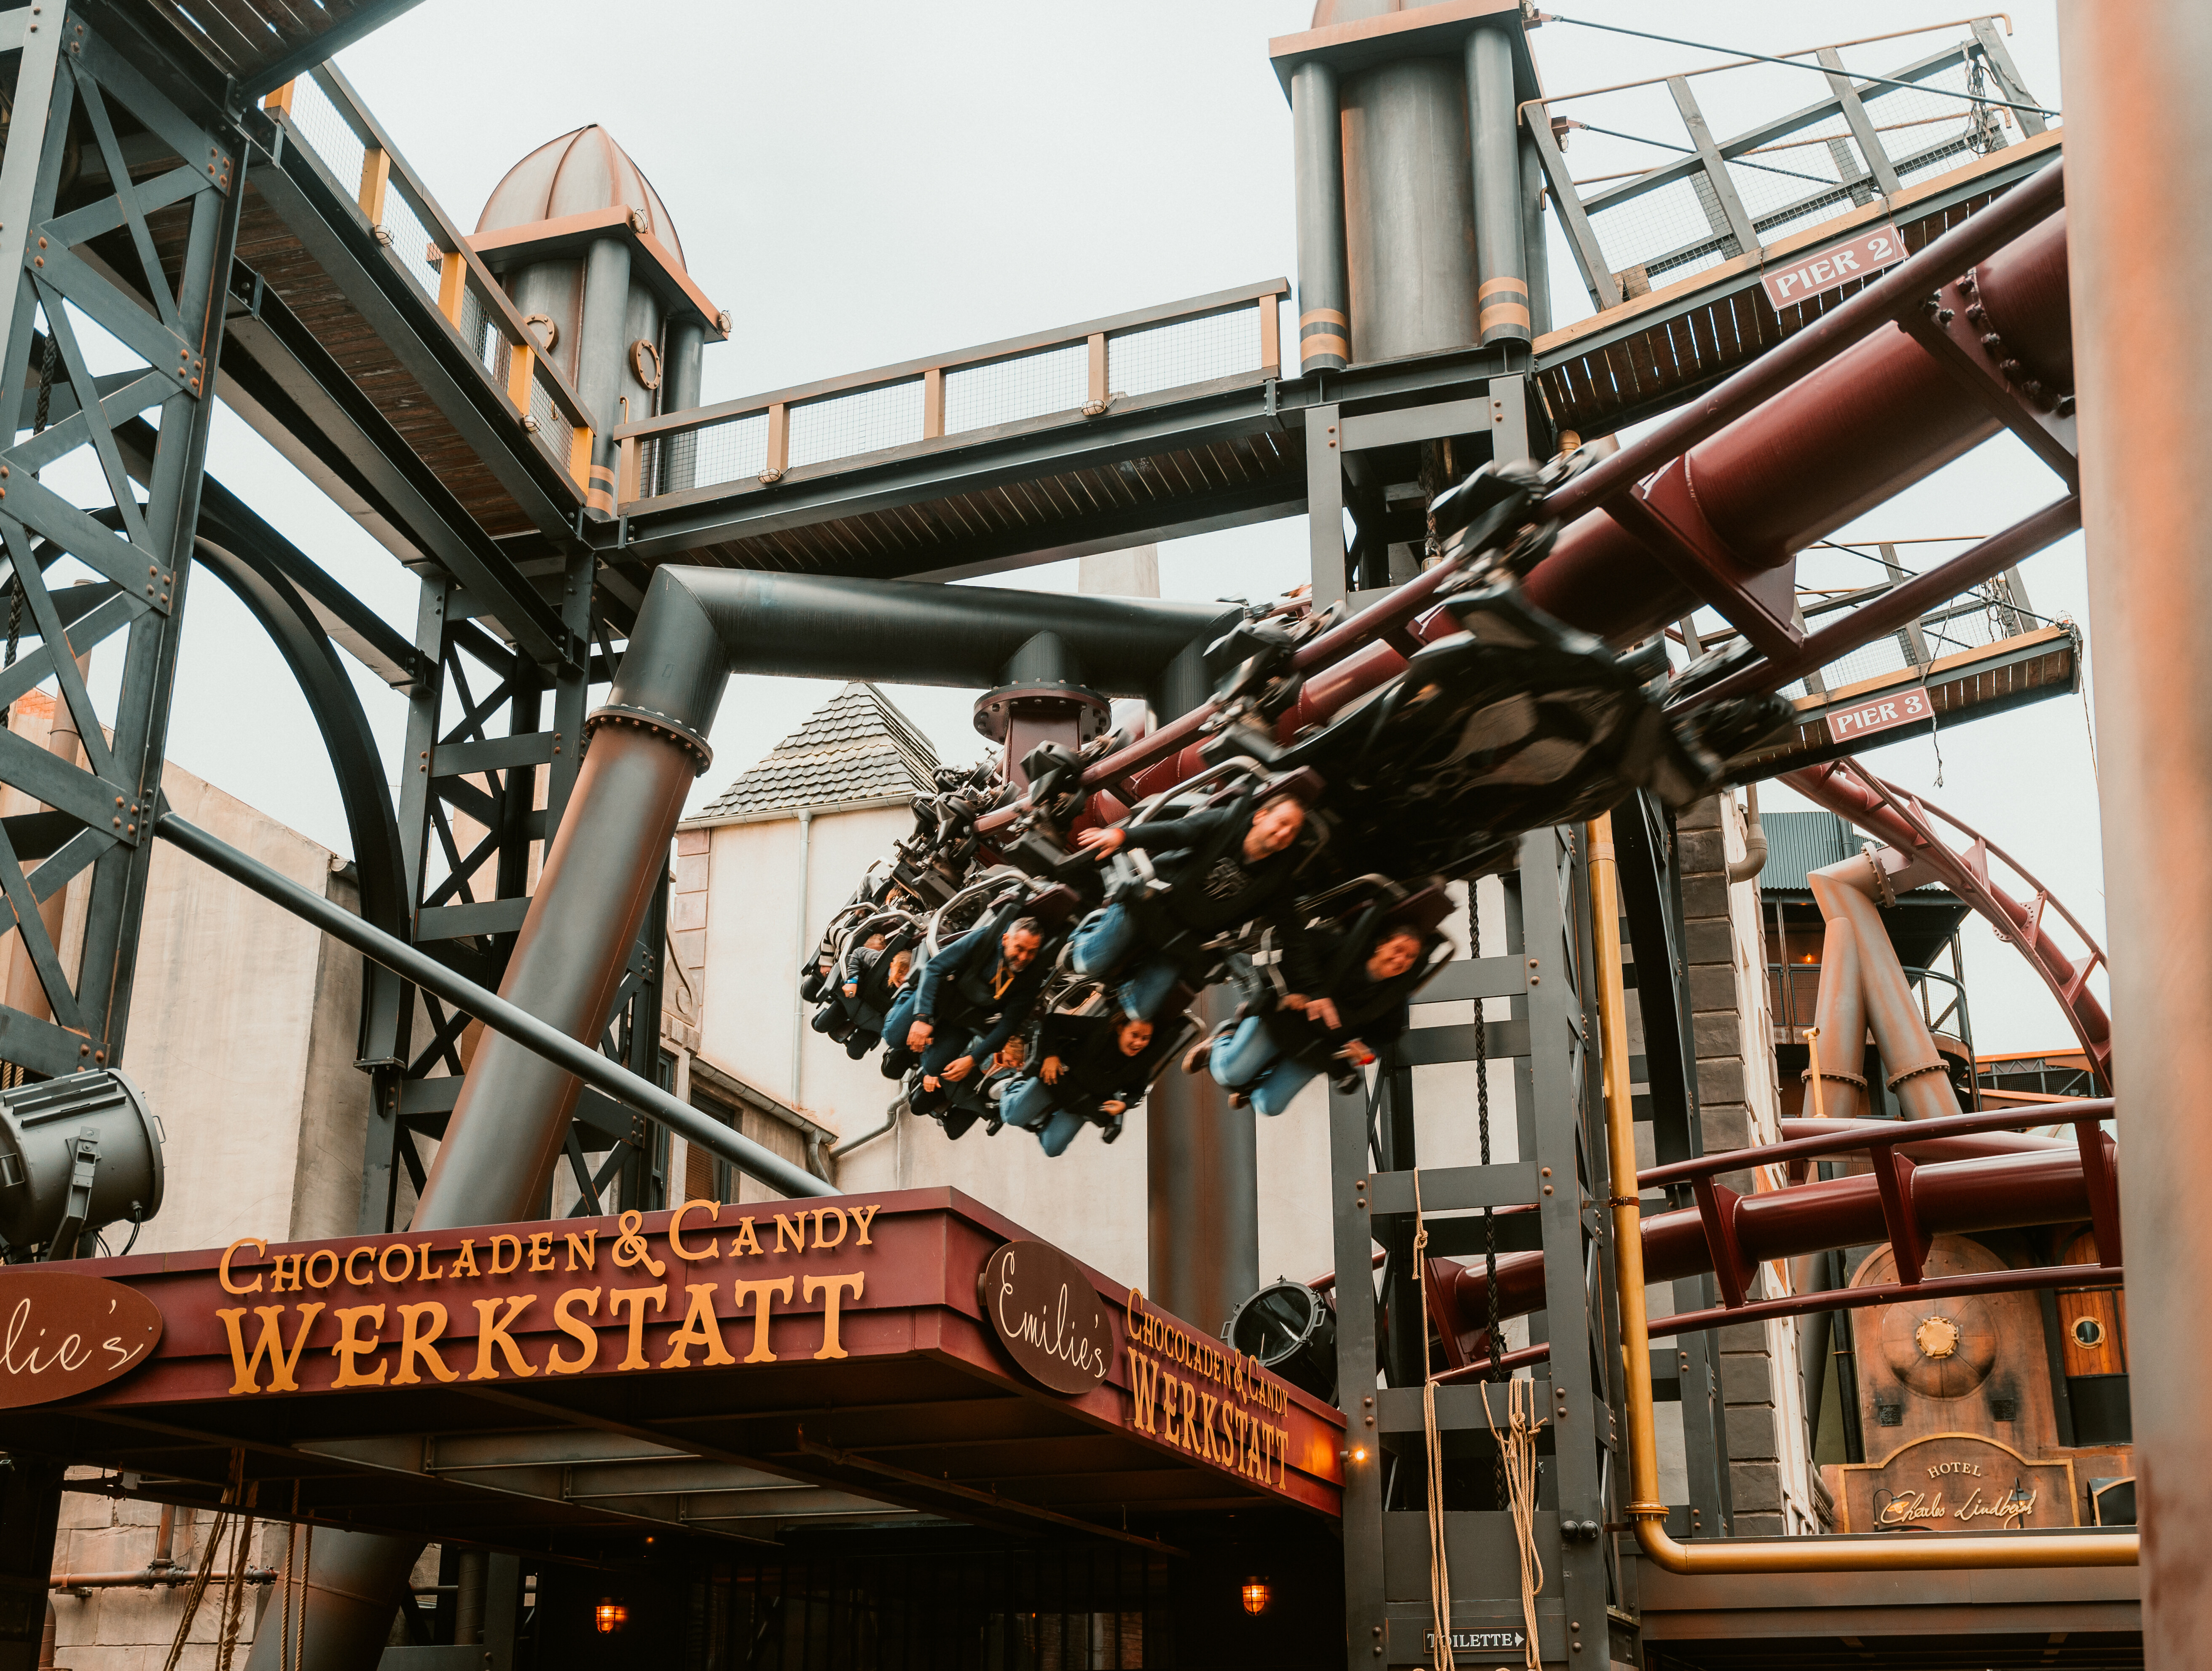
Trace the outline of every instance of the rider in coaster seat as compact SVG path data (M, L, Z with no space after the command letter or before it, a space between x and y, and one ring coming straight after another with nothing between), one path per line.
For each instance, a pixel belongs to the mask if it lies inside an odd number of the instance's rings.
M1047 933L1037 917L1015 914L1019 906L1004 909L940 950L901 994L886 1018L883 1036L890 1042L880 1068L886 1079L902 1079L919 1061L924 1078L957 1085L1024 1025L1050 971L1050 959L1041 955Z
M910 943L917 933L909 929L887 940L872 935L874 944L853 957L851 972L837 990L852 1025L843 1041L848 1057L857 1061L878 1045L886 1019L908 976L914 958ZM814 1024L817 1031L830 1032L818 1014Z
M1341 1088L1354 1089L1363 1083L1359 1070L1375 1059L1376 1047L1395 1040L1407 1026L1407 1000L1436 967L1430 957L1440 937L1408 922L1387 921L1365 933L1328 927L1312 931L1312 950L1323 973L1319 996L1287 995L1253 1006L1185 1054L1185 1072L1208 1070L1239 1107L1248 1103L1264 1115L1277 1116L1312 1079L1325 1072Z
M1118 978L1120 1000L1127 1014L1157 1022L1204 940L1261 919L1273 927L1291 982L1309 978L1310 969L1292 884L1303 857L1298 840L1308 821L1305 803L1291 790L1278 787L1174 818L1082 830L1077 841L1102 862L1127 847L1153 854L1167 891L1147 901L1116 900L1086 918L1072 938L1069 958L1077 975L1095 978Z
M1046 1017L1038 1047L1043 1056L1037 1075L1020 1080L1006 1093L1003 1106L1005 1122L1034 1131L1048 1158L1061 1155L1086 1122L1100 1124L1109 1144L1119 1135L1127 1108L1142 1098L1175 1035L1164 1028L1157 1042L1152 1021L1103 1010L1091 1014L1056 1013Z
M1002 1099L1023 1072L1028 1060L1028 1040L1021 1034L1009 1038L982 1070L949 1085L918 1072L909 1081L908 1101L910 1110L938 1120L949 1139L957 1139L980 1120L986 1122L987 1133L994 1134L1003 1126Z
M843 1044L854 1031L855 1018L851 1002L852 990L850 975L840 980L837 958L821 958L812 1000L818 1006L810 1024L811 1030ZM880 951L886 941L881 933L870 934L859 950L848 955L856 967L863 957Z

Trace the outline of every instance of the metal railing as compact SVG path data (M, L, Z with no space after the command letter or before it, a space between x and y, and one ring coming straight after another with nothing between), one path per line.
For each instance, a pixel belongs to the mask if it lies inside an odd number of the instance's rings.
M470 247L465 235L433 197L341 74L327 63L268 94L264 106L287 137L321 165L335 191L350 192L369 230L388 257L450 325L487 380L507 402L520 426L575 486L580 501L586 493L594 426L574 389L557 366L547 359L505 290Z
M1784 56L1802 59L1808 84L1826 83L1827 94L1724 140L1714 138L1691 81L1744 70L1774 72L1758 60L1741 60L1528 101L1522 111L1547 171L1551 197L1595 306L1606 309L1907 189L1972 159L2045 132L2047 124L2002 43L2011 22L2001 14L1844 41ZM1838 49L1959 26L1969 30L1964 39L1876 76L1845 70ZM1588 173L1579 180L1569 176L1562 148L1576 134L1587 136ZM1654 167L1646 161L1654 150L1670 155Z
M619 500L623 505L749 481L772 486L789 471L924 446L1097 418L1126 402L1245 384L1280 374L1278 306L1289 287L1280 279L1126 314L648 419L614 429L621 448Z
M1805 1032L1816 1020L1820 963L1767 963L1771 1014L1791 1042L1802 1042ZM1957 1024L1949 1033L1972 1052L1972 1035L1965 987L1956 975L1923 967L1904 966L1902 971L1918 1000L1922 1019L1931 1034L1937 1033L1955 1016ZM1948 989L1940 1006L1930 987Z
M2034 612L2016 564L1943 602L1895 630L1874 638L1783 688L1786 696L1824 697L1872 680L1902 672L1926 672L1948 658L2002 644L2049 627L2074 628L2065 617L2048 618ZM1861 607L1915 577L1898 555L1900 545L1972 545L1979 536L1887 541L1820 542L1808 550L1844 552L1877 562L1888 577L1862 586L1797 587L1797 609L1808 634L1830 617ZM1686 621L1669 632L1692 656L1725 647L1741 635L1730 627L1704 633Z

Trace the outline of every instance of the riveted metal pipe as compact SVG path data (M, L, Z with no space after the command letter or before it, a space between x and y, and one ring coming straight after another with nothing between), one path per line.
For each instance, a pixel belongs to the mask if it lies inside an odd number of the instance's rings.
M1516 23L1483 22L1471 31L1465 52L1477 282L1478 332L1481 344L1530 341L1533 332L1524 224L1512 46Z
M1297 196L1300 363L1302 373L1341 368L1352 361L1346 242L1344 183L1337 87L1334 70L1316 60L1301 65L1292 76L1291 94Z

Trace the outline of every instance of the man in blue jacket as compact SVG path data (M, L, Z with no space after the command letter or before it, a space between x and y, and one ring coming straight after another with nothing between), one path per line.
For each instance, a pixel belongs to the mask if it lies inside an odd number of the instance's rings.
M1046 938L1042 925L1033 917L1018 916L1009 924L996 915L943 948L912 981L886 1018L883 1036L889 1044L881 1068L885 1078L901 1079L919 1061L926 1081L957 1084L974 1070L978 1060L988 1060L1025 1022L1049 973L1049 960L1040 955Z

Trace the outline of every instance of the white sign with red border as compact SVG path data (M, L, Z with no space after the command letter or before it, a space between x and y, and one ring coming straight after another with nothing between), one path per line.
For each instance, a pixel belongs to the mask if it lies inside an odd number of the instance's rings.
M1769 301L1778 313L1794 307L1813 297L1872 275L1902 260L1907 252L1894 227L1884 224L1857 235L1800 257L1789 265L1769 267L1762 272L1762 283Z
M1832 742L1838 744L1855 742L1868 736L1932 718L1934 711L1925 688L1915 687L1901 692L1870 699L1854 707L1830 713L1826 718Z

